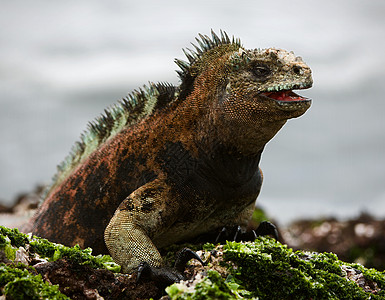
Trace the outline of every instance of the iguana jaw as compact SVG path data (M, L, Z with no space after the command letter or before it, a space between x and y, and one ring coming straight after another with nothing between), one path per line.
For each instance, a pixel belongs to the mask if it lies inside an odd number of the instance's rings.
M269 92L261 92L259 95L267 100L273 101L280 110L289 111L293 111L297 110L306 109L311 105L311 99L301 96L295 93L290 89L284 90Z

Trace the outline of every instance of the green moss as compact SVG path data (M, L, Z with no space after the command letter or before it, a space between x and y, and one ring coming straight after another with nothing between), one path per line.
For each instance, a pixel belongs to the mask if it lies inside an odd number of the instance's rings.
M13 246L18 248L21 246L25 246L26 243L28 243L28 238L26 234L24 234L20 233L18 229L13 229L1 226L0 227L0 237L1 235L0 243L0 247L1 249L2 245L6 239L7 236ZM8 244L7 241L6 244Z
M381 291L379 295L382 295L383 299L385 299L385 271L381 272L375 269L371 268L366 268L361 265L357 264L352 264L352 266L359 270L363 273L364 277L372 281L372 282L376 282Z
M0 226L0 251L3 251L8 259L14 261L16 252L21 246L28 250L30 256L37 254L42 258L52 261L63 258L81 265L88 265L95 268L104 268L116 272L120 272L120 266L113 262L112 257L105 255L91 256L92 250L89 248L81 250L79 246L69 247L49 242L48 240L36 237L29 237L28 235L21 233L16 229L11 229ZM60 293L57 286L53 286L43 281L40 275L34 275L33 268L27 269L27 267L22 265L17 266L11 265L0 264L0 293L12 299L70 299Z
M224 258L235 263L235 267L231 267L231 272L235 277L238 283L258 297L265 299L284 299L294 297L298 299L370 299L383 299L384 294L374 295L365 291L354 282L346 278L342 267L343 263L333 253L309 253L301 251L294 252L290 249L276 241L268 238L259 238L253 243L242 243L228 242L224 247ZM379 284L384 281L385 277L383 273L376 271L374 276L365 278L369 278ZM354 267L349 264L344 264L349 267ZM365 274L362 266L361 271Z
M201 281L197 283L193 291L189 292L183 285L177 283L170 286L166 289L166 291L172 300L183 300L218 299L243 299L238 290L239 285L232 280L233 279L224 280L218 272L213 270L209 270L206 277Z
M52 243L45 239L34 237L29 243L32 251L42 256L47 258L52 261L64 258L82 265L89 265L95 268L104 268L111 269L111 265L113 261L111 257L107 255L91 256L92 250L91 248L81 249L77 244L73 247L68 247L58 244ZM116 269L117 265L116 265L112 269Z
M82 249L77 245L73 247L68 247L50 242L48 240L37 237L30 237L27 235L19 232L18 229L11 229L1 226L0 227L0 249L5 251L7 258L14 261L14 252L20 247L25 247L29 243L29 251L49 260L54 261L58 259L65 258L82 265L89 265L94 268L105 268L118 273L120 270L120 266L113 262L112 258L108 255L91 256L92 248Z
M15 260L16 256L16 248L15 248L10 245L5 245L3 249L1 250L3 250L6 257L8 259L12 261Z
M368 269L360 265L344 263L331 253L312 253L301 251L295 251L270 238L261 237L254 242L243 243L229 242L225 245L216 247L217 253L223 253L222 259L217 257L210 265L215 261L219 261L222 267L227 267L227 279L222 278L220 274L209 269L207 277L194 285L190 283L181 283L170 286L166 291L172 299L309 299L385 299L385 273L372 269ZM354 281L349 279L348 273L357 276L362 276L361 281L366 280L365 284L377 292L371 293L363 289Z
M203 250L207 251L211 251L215 249L215 245L211 243L207 243L203 245L202 248Z
M58 286L54 285L50 285L49 283L43 281L40 275L34 275L27 271L28 270L23 270L23 266L16 267L0 264L0 294L5 295L11 299L69 299L68 297L60 293Z
M172 299L325 299L385 299L385 273L356 264L349 264L338 260L337 256L331 253L312 253L301 251L295 251L270 238L260 238L253 242L243 243L229 242L225 245L204 244L203 248L208 257L214 257L206 268L207 276L202 279L197 279L191 284L181 283L175 284L167 288L167 292ZM0 250L5 252L8 259L14 259L15 251L20 247L28 248L31 255L35 253L52 261L61 258L65 258L69 260L99 268L103 267L118 273L120 267L115 264L109 256L91 256L91 249L81 249L77 246L71 248L52 243L44 239L28 236L13 229L0 227ZM41 277L31 274L25 269L8 266L0 265L0 283L1 293L9 295L15 299L29 298L34 299L43 299L42 294L47 288L46 293L53 293L59 290L51 290L52 286L42 281ZM347 273L351 271L362 278L375 294L362 289L355 281L348 279ZM178 245L178 250L184 247ZM175 251L171 251L174 258Z

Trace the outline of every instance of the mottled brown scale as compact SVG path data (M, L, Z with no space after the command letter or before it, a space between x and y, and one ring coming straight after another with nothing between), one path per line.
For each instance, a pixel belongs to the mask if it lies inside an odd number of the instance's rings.
M303 61L287 51L273 48L262 50L244 50L238 40L231 41L224 32L220 38L213 33L212 39L202 36L200 41L201 50L187 55L190 62L175 61L182 68L180 72L181 84L178 88L165 84L152 85L146 92L140 91L120 108L106 112L106 116L91 124L90 131L78 148L61 168L43 203L25 230L69 246L77 243L82 247L92 247L95 253L110 253L125 273L130 271L144 261L153 266L162 266L162 260L158 249L174 243L190 239L200 234L228 225L246 225L251 216L262 182L262 174L259 168L260 157L265 145L289 119L302 115L310 107L310 100L300 97L294 97L290 90L308 88L312 85L311 71ZM275 92L280 92L280 100L274 100ZM96 142L90 146L94 138Z

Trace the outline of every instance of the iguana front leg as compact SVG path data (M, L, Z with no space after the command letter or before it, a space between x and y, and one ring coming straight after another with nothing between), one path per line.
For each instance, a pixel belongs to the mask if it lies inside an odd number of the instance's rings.
M170 198L169 189L161 180L157 179L137 189L124 200L120 205L106 228L104 235L105 242L110 253L115 262L122 266L122 272L127 273L137 268L141 262L145 262L154 267L160 267L162 263L161 255L151 239L156 234L160 234L163 228L167 228L167 225L172 223L177 215L177 202ZM176 202L170 206L171 201Z

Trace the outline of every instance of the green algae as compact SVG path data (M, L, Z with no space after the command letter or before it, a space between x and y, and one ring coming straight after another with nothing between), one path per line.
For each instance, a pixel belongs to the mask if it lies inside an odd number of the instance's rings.
M385 299L385 273L356 264L343 263L332 253L320 253L300 251L296 251L270 238L259 237L255 242L238 243L234 242L228 242L224 245L204 244L202 254L215 256L206 267L199 266L206 269L191 283L176 283L165 289L171 299ZM107 268L119 273L119 269L109 256L91 256L91 249L81 249L77 246L73 247L67 247L52 243L44 239L29 236L21 233L16 229L10 229L0 226L0 251L4 252L9 260L14 260L19 246L28 249L29 255L37 254L42 258L52 261L63 258L97 268ZM28 298L35 299L53 298L62 299L67 299L59 293L57 287L44 282L40 276L29 267L0 264L0 290L2 294L18 299ZM361 280L353 280L352 275L359 276Z
M172 300L186 300L221 299L244 299L241 295L244 291L239 289L240 286L234 281L232 277L225 280L221 276L218 272L213 270L209 270L206 277L195 286L193 292L189 292L187 288L186 290L182 284L176 283L166 288L166 291Z
M11 299L69 299L68 297L60 293L58 286L49 284L42 279L41 275L35 275L37 274L33 267L26 266L19 263L15 265L16 252L21 247L27 250L28 256L32 257L37 254L41 258L45 259L49 261L54 261L63 258L81 265L88 265L94 268L104 268L116 272L120 272L120 266L113 262L112 258L107 255L92 256L90 248L82 250L79 246L69 247L49 242L48 240L36 237L31 237L25 234L21 233L16 229L12 229L0 226L0 250L11 263L5 264L0 262L0 295L5 295Z
M11 243L14 247L18 248L22 246L25 246L26 243L28 243L28 237L26 234L20 233L18 229L14 228L9 228L1 226L0 227L0 248L1 248L5 245Z
M235 263L236 267L231 271L242 284L255 295L264 299L281 299L289 297L301 299L384 299L385 292L381 291L376 295L365 291L354 282L346 277L346 268L358 270L368 280L375 281L381 289L385 280L385 274L379 271L367 269L356 264L348 264L338 260L337 256L331 253L310 253L302 251L294 251L274 240L261 237L253 243L240 243L228 242L224 247L224 258Z
M221 275L208 271L207 276L193 287L188 284L175 284L167 289L168 295L173 299L208 299L213 295L219 299L385 299L385 273L372 269L368 269L360 265L345 263L339 260L335 254L329 253L313 253L302 251L295 251L270 238L260 237L254 242L241 243L229 242L225 245L215 247L218 251L223 253L222 265L226 267L230 275ZM355 281L351 278L353 274L361 280ZM360 281L360 286L356 283Z
M120 272L120 266L115 263L109 255L103 255L93 256L91 248L82 249L77 245L73 247L69 247L47 241L48 240L34 236L32 237L22 233L17 229L12 229L0 226L0 250L4 251L8 259L13 260L15 259L14 254L19 247L24 247L29 246L29 251L38 254L41 258L45 258L50 261L54 261L59 259L64 258L82 265L88 265L94 268L104 268L116 272Z
M57 285L52 285L42 280L41 275L34 275L24 268L26 266L8 266L4 264L0 264L0 295L4 295L8 298L17 300L22 299L70 299L61 293Z
M29 257L36 255L49 261L54 261L62 258L81 265L88 265L94 268L103 268L115 272L120 272L120 266L113 262L112 258L108 255L91 256L92 250L89 248L81 250L79 246L72 247L68 247L58 244L52 243L45 239L27 235L22 233L17 229L13 229L0 226L0 251L4 253L6 258L13 263L16 257L16 251L21 247L28 250ZM42 279L40 275L35 275L37 274L33 267L28 267L19 263L15 265L14 263L8 264L0 263L0 295L5 295L11 299L69 299L68 297L60 293L58 286L49 284Z

